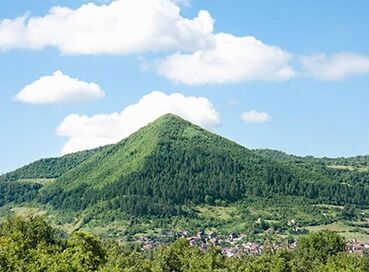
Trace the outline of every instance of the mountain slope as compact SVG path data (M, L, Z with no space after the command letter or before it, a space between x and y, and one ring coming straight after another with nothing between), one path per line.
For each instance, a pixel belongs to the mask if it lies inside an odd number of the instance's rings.
M355 172L357 179L350 175L337 174L338 169L331 169L321 162L269 151L253 151L190 123L171 113L160 118L118 143L90 151L73 154L57 159L49 159L35 163L37 167L31 165L7 175L17 177L2 183L9 197L2 199L2 203L29 201L50 205L58 210L88 214L93 217L114 214L114 216L147 215L153 216L190 215L192 206L205 203L211 204L222 202L231 203L253 196L268 198L282 195L307 197L316 203L369 205L369 180L365 173ZM55 178L54 182L44 184L33 184L23 178ZM41 162L49 162L55 160L54 166L45 168Z
M0 176L0 182L4 182L21 180L28 179L46 179L57 178L70 170L89 158L98 151L102 149L100 148L97 149L89 150L66 155L62 157L51 158L41 159L34 162L28 165L22 167L16 170Z
M183 213L183 205L189 205L219 201L234 202L250 195L269 197L276 195L286 195L303 196L322 202L337 204L353 203L365 205L369 203L369 187L362 184L348 185L339 181L321 169L302 166L296 163L285 162L264 156L217 135L211 133L176 116L168 114L162 117L132 135L128 138L97 153L59 178L57 182L43 188L40 200L44 204L48 203L59 209L66 209L81 211L98 206L102 210L117 210L125 213L139 215L155 215L164 216Z
M10 203L20 203L34 200L37 196L39 191L45 183L54 181L54 180L75 167L97 152L105 148L101 148L75 153L56 158L51 158L41 159L30 164L8 173L0 176L0 206Z
M269 161L256 155L251 151L237 144L198 127L174 115L165 115L119 143L96 154L58 179L58 182L44 188L42 196L42 203L52 203L56 208L80 210L103 201L107 201L113 206L129 212L163 214L176 213L177 205L188 203L202 203L206 201L218 200L235 201L240 199L250 183L260 183L267 178Z
M344 158L345 157L337 158L316 158L311 156L301 157L293 155L289 155L283 152L274 150L264 149L262 150L254 150L257 154L266 158L270 158L283 164L288 166L293 169L297 168L297 172L301 172L303 170L307 171L311 174L315 174L323 177L320 181L328 179L341 183L353 185L369 185L369 156L360 156Z

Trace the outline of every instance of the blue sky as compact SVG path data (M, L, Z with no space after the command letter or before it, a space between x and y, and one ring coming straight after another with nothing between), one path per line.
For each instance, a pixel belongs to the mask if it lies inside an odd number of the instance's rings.
M348 156L369 153L369 106L369 1L363 1L294 1L257 1L193 0L187 3L170 3L169 8L180 8L180 16L166 11L170 0L155 0L160 7L149 22L157 27L152 32L144 23L141 27L141 15L152 11L149 4L140 8L128 3L134 0L119 0L105 3L107 8L115 2L122 2L134 19L127 19L122 15L118 21L124 29L126 23L130 28L125 32L119 28L111 41L101 32L91 33L98 18L109 21L113 12L119 15L119 9L102 12L102 1L42 1L34 0L20 1L2 0L0 4L0 111L0 173L8 171L42 157L57 156L66 151L73 151L115 141L120 137L124 137L159 114L158 108L183 114L188 119L251 148L272 148L300 155L331 156ZM69 7L70 23L64 23L62 14L45 17L53 6ZM86 11L81 22L79 10L88 2L95 3L92 15ZM194 25L171 29L171 19L180 24L190 21ZM176 15L176 20L169 16L164 23L156 25L156 19L163 17L162 13ZM15 28L16 17L26 16L20 28ZM104 120L97 123L93 116L97 114L105 114ZM131 43L129 36L139 33L138 43ZM93 46L88 50L82 45L87 37ZM36 17L45 19L46 23L32 24ZM91 28L79 28L79 23L86 21ZM63 75L56 80L52 74L59 70ZM135 105L134 110L118 114L131 105ZM201 9L207 12L194 22ZM76 114L74 120L65 118L71 114ZM90 83L98 84L99 90L94 89ZM210 20L214 21L213 29L209 29ZM139 0L143 4L154 0ZM162 42L169 38L174 40L169 43ZM207 57L198 59L196 53ZM150 39L153 32L157 40ZM172 93L181 93L173 98ZM55 32L49 26L58 28ZM155 90L163 93L152 94ZM146 99L138 103L145 95Z

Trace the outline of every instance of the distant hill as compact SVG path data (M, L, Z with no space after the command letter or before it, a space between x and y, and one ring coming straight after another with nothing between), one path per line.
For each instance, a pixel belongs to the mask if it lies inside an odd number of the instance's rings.
M318 158L311 156L307 156L303 157L285 153L281 151L269 149L256 149L255 152L260 155L266 157L276 160L281 161L300 161L314 163L319 163L329 165L343 165L357 167L369 167L369 155L362 156L364 155L359 156L349 157L327 158L329 157Z
M257 154L266 158L270 158L283 164L296 169L297 166L299 170L304 169L312 173L320 174L336 182L354 185L360 185L365 187L369 185L369 156L363 156L331 158L326 157L322 158L316 158L312 156L299 157L301 156L290 155L280 151L267 149L254 150Z
M62 157L51 158L41 159L34 162L28 165L22 167L14 171L8 173L4 175L0 176L0 181L16 181L22 179L46 179L57 178L78 165L87 159L101 149L92 149L94 150L89 150L66 155Z
M126 215L164 217L175 215L191 216L191 206L200 204L233 203L251 196L255 196L268 198L281 195L306 197L318 203L339 204L354 204L362 206L369 206L369 177L367 171L367 156L347 159L320 159L288 155L282 152L267 150L251 150L201 128L170 113L160 118L118 143L93 150L76 153L59 158L43 159L0 177L0 188L4 193L0 198L0 204L28 202L51 206L54 210L90 213L90 217L110 213L113 217Z

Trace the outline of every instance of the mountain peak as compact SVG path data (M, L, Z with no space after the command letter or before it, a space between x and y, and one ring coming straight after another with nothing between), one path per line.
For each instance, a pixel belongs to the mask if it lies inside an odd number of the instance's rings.
M159 117L151 123L173 123L171 122L181 123L192 124L192 123L177 115L172 113L168 113Z
M170 134L174 133L176 134L179 132L191 127L197 130L202 130L202 128L188 121L177 115L171 113L167 113L167 114L161 116L149 124L138 131L137 130L136 134L140 134L144 133L145 134L150 133L152 137L161 137L168 133Z
M160 119L179 119L183 120L183 118L182 118L178 115L171 113L167 113L163 115L158 118L157 120Z

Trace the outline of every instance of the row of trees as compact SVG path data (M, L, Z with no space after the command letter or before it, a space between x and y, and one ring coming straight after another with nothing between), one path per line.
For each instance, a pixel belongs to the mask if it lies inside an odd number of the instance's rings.
M76 232L67 237L51 227L40 217L25 219L17 217L11 217L1 224L0 231L0 271L9 272L20 271L59 271L88 272L92 271L117 272L205 272L217 271L221 272L265 272L272 271L276 272L343 271L351 271L360 272L369 271L369 257L345 253L345 243L341 237L331 232L322 232L309 235L300 239L296 250L292 251L282 248L276 251L266 243L264 253L257 257L246 256L232 257L225 257L222 253L220 248L212 247L203 252L196 248L190 246L185 239L179 239L173 243L145 253L139 251L137 246L131 245L119 245L112 241L101 241L88 233Z

